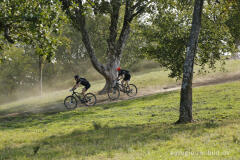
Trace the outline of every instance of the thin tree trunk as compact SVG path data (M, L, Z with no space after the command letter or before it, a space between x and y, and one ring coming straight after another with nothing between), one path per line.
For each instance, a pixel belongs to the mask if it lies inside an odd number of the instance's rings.
M240 53L235 53L235 56L234 54L233 59L240 59ZM235 42L236 46L240 49L240 39L237 39Z
M9 27L10 26L6 25L4 31L4 36L7 41L13 44L14 42L14 41L11 37L9 31L10 33Z
M42 69L43 71L43 62L42 57L43 56L39 55L39 84L40 94L42 97L43 89L43 82L42 84L43 77L42 79L43 74Z
M198 39L201 26L201 18L204 0L195 0L194 12L193 15L192 26L189 41L187 48L187 50L183 71L183 77L181 89L180 108L180 113L179 120L176 122L177 124L182 123L186 123L191 122L193 121L192 110L192 81L193 77L194 59L196 54L197 48Z

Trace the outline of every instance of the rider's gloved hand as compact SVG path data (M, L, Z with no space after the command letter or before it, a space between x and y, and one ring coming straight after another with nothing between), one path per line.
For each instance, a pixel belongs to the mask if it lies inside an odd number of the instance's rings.
M72 89L68 90L71 92L74 90Z

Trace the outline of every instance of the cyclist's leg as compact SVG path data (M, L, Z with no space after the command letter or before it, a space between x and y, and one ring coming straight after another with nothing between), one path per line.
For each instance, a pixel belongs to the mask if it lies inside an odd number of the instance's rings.
M84 97L86 92L91 86L89 83L88 85L84 85L86 86L82 89L82 93Z
M86 100L84 99L86 91L90 88L91 85L90 84L86 85L82 90L82 94L83 100L84 101Z
M129 85L129 80L127 80L126 83L126 87L130 86Z
M124 93L126 90L126 76L124 74L124 77L122 81L122 89Z
M124 79L125 83L125 87L129 86L128 85L129 80L130 82L131 76L132 75L128 74L126 75L125 75Z
M82 90L81 95L82 93L82 97L84 97L86 91L86 87L85 86Z
M121 79L122 77L121 85L124 86L124 80L125 76L123 74L122 76Z
M91 87L90 82L89 84L85 86L84 90L84 94L83 101L85 101L85 102L89 100L85 99L85 94L90 87Z

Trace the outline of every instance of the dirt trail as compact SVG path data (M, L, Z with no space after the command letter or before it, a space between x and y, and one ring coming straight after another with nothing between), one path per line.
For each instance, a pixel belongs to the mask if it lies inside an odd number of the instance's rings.
M137 96L133 97L129 97L125 95L122 94L119 99L120 100L113 101L109 101L107 95L102 95L104 96L97 95L97 99L98 99L97 105L104 104L114 103L117 102L130 99L135 99L137 98L155 94L160 93L168 92L178 90L180 90L181 86L181 84L178 84L174 85L162 87L163 86L157 86L139 89L138 92ZM0 116L0 118L6 118L20 116L25 116L33 114L41 113L48 114L53 114L58 112L67 111L63 104L59 103L60 104L54 104L50 106L45 106L36 110L36 109L32 111L18 112L8 114ZM193 87L197 87L211 85L220 84L235 81L239 81L240 79L240 72L237 72L237 73L226 76L219 77L215 77L208 79L199 79L193 82Z
M119 101L123 100L132 99L133 99L150 95L154 95L154 94L167 92L179 90L181 89L181 84L175 84L177 85L172 85L164 87L161 86L157 86L145 88L140 90L137 96L133 97L124 96L120 97ZM194 88L197 87L212 85L221 84L235 81L239 81L240 79L240 72L239 72L223 77L215 77L208 79L199 79L193 82L193 86ZM104 102L100 103L101 104Z

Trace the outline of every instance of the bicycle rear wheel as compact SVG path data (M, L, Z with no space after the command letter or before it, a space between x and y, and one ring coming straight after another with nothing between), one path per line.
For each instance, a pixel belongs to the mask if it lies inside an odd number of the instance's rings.
M65 98L64 103L64 104L66 108L72 110L70 109L75 109L77 106L77 99L73 96L69 96Z
M120 95L120 91L118 87L112 87L112 88L108 90L108 96L110 100L114 100L118 99Z
M84 104L87 106L94 106L96 103L96 96L92 93L87 93L84 97Z
M129 84L128 88L127 86L127 92L126 90L127 95L131 97L136 96L137 92L137 87L133 84Z

